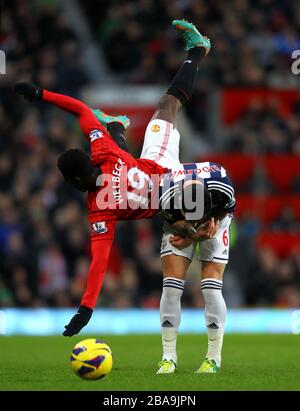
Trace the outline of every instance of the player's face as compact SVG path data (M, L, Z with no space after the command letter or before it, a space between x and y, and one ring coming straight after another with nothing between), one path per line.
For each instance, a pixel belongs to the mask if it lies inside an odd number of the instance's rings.
M84 177L76 178L77 179L76 182L77 188L81 191L95 191L97 188L97 184L96 186L97 179L100 173L100 170L98 169L93 169L91 173L88 175Z
M84 179L77 177L76 177L72 179L67 179L65 180L73 186L73 187L82 192L84 192L88 191L88 188Z
M213 217L215 221L219 220L220 221L224 218L225 218L228 213L226 211L222 210L216 210L216 211L211 213L203 219L200 221L191 221L191 224L198 229L205 226L210 220Z
M97 188L96 182L98 177L101 172L99 168L92 168L90 173L85 176L81 177L79 177L65 178L65 180L73 186L73 187L82 192L91 191L95 191Z

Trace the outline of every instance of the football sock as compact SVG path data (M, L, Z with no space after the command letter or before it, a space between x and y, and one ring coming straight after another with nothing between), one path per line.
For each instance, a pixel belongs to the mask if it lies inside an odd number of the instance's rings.
M224 332L224 327L226 316L226 305L222 293L222 286L223 282L212 278L208 278L201 281L201 287L203 296L205 303L205 319L207 328L208 340L208 348L206 357L210 359L214 359L217 365L221 366L221 354Z
M123 125L119 122L112 122L107 125L107 129L109 133L113 139L118 145L120 148L128 152L128 148L124 134L125 133L125 129Z
M195 47L188 51L187 59L185 60L175 76L168 90L167 89L167 94L173 95L175 97L184 105L188 103L190 99L193 92L197 76L198 71L198 67L202 58L205 56L206 50L203 48Z
M183 292L185 281L170 277L163 278L163 289L160 304L160 316L162 336L163 355L163 359L172 360L177 363L176 343L177 339L178 330L181 318L181 297Z

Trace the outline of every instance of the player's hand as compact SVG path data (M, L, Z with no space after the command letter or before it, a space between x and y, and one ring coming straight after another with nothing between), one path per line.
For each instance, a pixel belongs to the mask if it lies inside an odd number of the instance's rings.
M65 330L63 333L64 336L68 336L70 337L74 335L79 333L83 327L87 325L92 315L93 311L91 308L81 305L78 310L78 311L73 317L69 323L69 324L65 326Z
M219 224L220 224L219 220L215 220L212 216L212 218L199 228L195 234L193 234L192 238L193 240L204 241L208 239L212 239L215 235L219 228Z
M180 250L185 248L188 247L193 244L194 241L191 238L187 237L183 237L177 234L173 234L175 235L171 236L169 242L170 240L171 245Z
M19 83L15 84L14 88L16 93L22 96L26 99L32 102L33 101L41 100L43 95L43 89L30 83L22 82L23 83Z

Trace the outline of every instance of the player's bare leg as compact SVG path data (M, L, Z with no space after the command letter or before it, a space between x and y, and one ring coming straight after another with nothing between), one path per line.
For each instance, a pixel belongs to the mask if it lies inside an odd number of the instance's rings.
M157 119L166 121L172 124L176 129L177 127L177 118L178 112L182 106L182 104L178 98L172 95L167 94L163 96L162 96L159 101L156 108L151 120L153 120Z
M156 110L151 120L157 119L167 121L177 128L177 116L180 108L188 103L192 95L197 78L198 68L200 62L209 52L211 47L209 39L208 39L200 34L194 25L182 20L174 20L172 23L173 26L182 37L185 44L185 50L188 50L187 58L179 69L167 91L166 95L162 96L158 103Z
M224 327L226 316L226 305L222 294L223 276L226 265L214 262L207 262L203 261L201 269L201 287L205 305L205 320L207 329L208 341L208 347L206 357L205 359L196 373L216 373L220 371L221 363L221 352L223 343Z

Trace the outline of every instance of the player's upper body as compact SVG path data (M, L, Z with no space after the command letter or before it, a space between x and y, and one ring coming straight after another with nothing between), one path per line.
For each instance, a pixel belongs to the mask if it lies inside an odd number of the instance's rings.
M167 170L150 160L144 159L136 159L117 145L102 125L92 119L90 124L81 125L90 143L91 159L79 149L69 150L62 154L58 160L58 166L65 179L82 191L88 191L87 202L89 220L92 228L92 239L114 238L114 230L116 222L120 220L134 220L153 217L159 210L159 205L157 199L160 179ZM72 182L74 175L77 180Z
M226 171L221 165L211 162L202 162L200 163L184 163L173 169L163 177L161 184L160 197L160 205L163 214L169 226L165 229L172 230L172 225L178 233L178 226L177 222L185 220L187 228L189 222L192 231L185 231L186 236L190 232L195 231L201 224L206 222L212 217L216 220L220 220L228 214L234 213L236 203L233 185ZM185 197L189 196L192 201L188 209L189 203L184 204ZM196 203L203 206L197 214L195 206Z
M113 236L115 221L120 220L132 220L153 217L158 211L158 202L156 205L154 191L158 189L160 176L169 170L148 159L136 159L129 153L121 149L112 138L105 127L98 120L91 109L84 103L68 96L37 88L41 93L41 100L51 103L65 110L74 114L78 117L80 127L84 135L90 144L91 158L79 149L71 149L62 154L58 161L58 166L65 179L81 191L88 191L87 203L89 218L93 228L93 237L97 238L97 234L101 234L108 238ZM95 223L105 222L106 230L97 230Z

